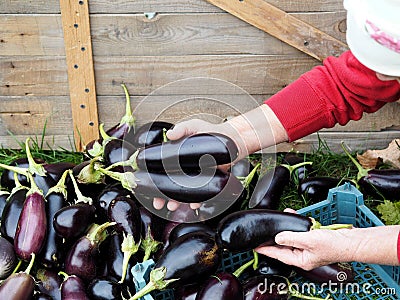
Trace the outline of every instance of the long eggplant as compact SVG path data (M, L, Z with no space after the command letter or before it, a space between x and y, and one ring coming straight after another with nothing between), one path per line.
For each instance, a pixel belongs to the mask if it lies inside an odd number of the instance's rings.
M294 269L297 274L305 278L310 281L320 283L344 283L342 284L353 282L355 276L354 271L350 263L334 263L315 268L311 270L307 271L297 267Z
M101 225L93 224L87 234L79 239L72 245L67 254L65 261L65 272L70 275L75 275L83 280L88 282L92 280L97 276L98 264L97 258L99 254L99 245L107 238L108 234L106 229L111 226L116 224L108 222Z
M5 238L1 236L0 237L0 280L3 280L7 278L12 272L17 263L17 259L15 253L13 245Z
M209 226L203 223L181 223L174 227L171 231L169 235L169 243L171 244L180 237L186 234L188 234L194 232L202 232L208 234L213 237L215 236L215 231Z
M314 229L323 228L327 229L348 228L352 225L344 224L335 224L323 226L311 218L296 214L266 209L256 209L252 210L242 211L235 212L227 216L220 221L217 230L217 239L219 247L234 252L246 251L251 250L261 245L275 245L274 237L280 232L285 231L305 232Z
M244 292L241 283L238 278L234 275L226 272L222 272L215 275L206 280L202 287L197 294L195 300L222 300L226 299L233 300L244 300Z
M0 219L1 221L1 217L5 206L6 206L7 200L9 198L10 194L10 192L2 190L0 190Z
M357 182L364 193L371 196L376 197L382 198L385 200L400 200L400 169L364 169L351 155L342 142L342 147L345 152L357 168L358 170L357 178Z
M208 167L212 167L233 162L238 157L238 149L233 140L226 136L221 134L216 134L204 133L190 136L182 139L158 144L139 149L134 161L134 169L138 168L142 170L155 171L189 169L202 169Z
M142 237L142 241L140 245L141 248L144 252L143 261L148 260L154 252L161 248L162 243L161 242L161 233L165 227L165 220L148 211L145 207L141 206L139 209L142 225L142 231L141 235Z
M38 290L42 293L51 297L51 299L56 300L61 300L61 292L60 288L63 281L62 279L57 272L53 269L50 269L42 268L38 270L37 269L35 277L37 281L36 285Z
M156 289L161 290L170 287L172 288L195 282L199 282L203 281L211 275L215 273L221 260L221 255L218 247L214 239L207 234L198 232L184 235L171 244L158 260L150 274L150 281L143 289L139 291L132 297L129 300L139 299L148 293Z
M34 277L29 274L33 266L35 258L35 254L32 254L31 259L29 264L24 272L15 273L9 276L0 286L0 299L15 300L30 300L34 294L35 281Z
M61 296L63 300L90 300L90 299L86 292L86 286L83 280L77 276L75 275L69 275L63 272L59 272L60 274L64 276L64 280L62 284L61 285Z
M112 280L105 278L96 278L88 285L87 289L89 297L93 300L119 300L126 299L129 295L129 289L124 285Z
M168 122L160 121L150 122L145 124L141 126L136 130L131 142L136 148L144 147L165 142L164 135L164 131L172 128L173 124Z
M284 277L280 276L272 275L259 275L250 278L243 283L244 295L245 300L285 300L289 299L290 295L288 291L288 284Z

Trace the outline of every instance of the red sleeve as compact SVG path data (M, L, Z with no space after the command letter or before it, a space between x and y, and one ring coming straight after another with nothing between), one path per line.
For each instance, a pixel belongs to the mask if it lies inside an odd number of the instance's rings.
M337 58L333 57L327 58L322 66L316 67L304 74L297 80L264 102L274 111L274 112L286 130L290 141L295 140L324 128L331 128L337 123L344 125L351 120L359 120L364 112L370 113L379 110L385 103L397 101L400 97L400 83L394 80L388 81L382 81L377 78L375 72L365 67L355 58L351 52L347 51Z

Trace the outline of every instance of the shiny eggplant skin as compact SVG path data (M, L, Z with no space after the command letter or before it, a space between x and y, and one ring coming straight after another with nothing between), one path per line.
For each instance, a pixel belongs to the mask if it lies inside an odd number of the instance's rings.
M299 167L294 170L292 174L295 177L297 177L297 180L300 181L310 176L312 176L314 169L313 171L312 165L308 164ZM284 157L283 161L284 163L292 166L301 163L305 162L305 158L298 155L297 153L289 152Z
M90 300L86 292L86 288L85 284L82 279L77 276L73 275L69 275L67 279L65 279L61 286L61 291L62 299L65 300Z
M202 286L200 286L196 284L191 284L193 285L184 285L186 286L177 287L174 291L174 299L177 300L195 300L198 292L201 287Z
M21 272L12 275L5 280L0 286L0 299L15 300L30 300L33 296L35 284L34 278L30 275L23 272Z
M336 283L341 283L345 284L346 283L353 282L355 275L351 265L347 263L335 263L326 265L307 271L297 267L294 269L298 275L302 276L308 280L313 282L322 283L329 283L327 282Z
M121 123L117 124L107 130L106 133L108 136L127 141L131 141L132 140L135 133L135 128L132 126L128 126L128 124L119 124Z
M162 239L162 234L167 222L165 219L161 218L156 215L152 213L147 209L145 207L141 206L139 209L142 224L141 229L142 227L142 238L144 239L148 236L152 237L153 239L157 241L161 241Z
M13 242L15 235L19 218L26 198L27 189L19 189L19 190L12 192L3 210L0 227L1 231L1 235L6 238L10 241Z
M388 200L400 200L400 170L396 169L375 169L368 171L367 175L362 177L357 181L360 187L364 193L378 198L382 198L383 197Z
M218 247L214 239L207 234L199 232L194 232L180 237L164 251L155 264L154 269L164 267L166 268L166 273L165 280L172 279L179 279L169 284L168 287L172 288L195 282L201 282L216 272L221 260L221 255Z
M57 163L45 164L43 166L47 173L47 176L49 176L57 183L60 179L63 174L66 170L72 170L76 165L76 164L68 162L55 162Z
M280 203L280 199L286 186L289 184L290 178L290 172L287 167L281 166L276 166L276 167L266 172L259 180L256 185L249 202L253 204L251 208L264 209L278 209Z
M261 245L271 245L275 244L274 239L276 234L282 231L290 231L301 232L310 231L312 224L311 218L295 214L273 210L263 209L250 210L234 212L224 218L219 222L217 230L217 240L220 248L234 252L249 251Z
M201 202L212 199L219 201L232 201L241 195L243 187L239 180L234 176L230 174L224 173L218 170L213 170L209 172L198 173L197 170L188 174L183 172L169 173L170 174L141 171L137 171L133 173L137 179L135 189L135 193L150 197L170 198L184 203Z
M202 287L197 294L195 300L222 300L226 299L233 300L244 300L244 295L243 288L238 278L234 274L223 272L225 273L220 273L206 280Z
M77 204L66 206L60 209L54 214L53 221L53 226L56 233L61 237L69 241L79 238L84 234L90 225L94 222L96 208L94 206L86 203L77 203Z
M232 162L238 157L238 150L236 144L229 137L219 134L214 134L204 133L190 136L182 139L158 144L139 149L136 159L137 167L142 170L153 171L176 170L180 168L184 170L202 169L208 167L214 167L218 165L227 164Z
M201 232L206 233L213 237L215 236L215 231L209 226L203 223L181 223L174 227L171 231L169 235L169 243L172 244L175 240L184 235L189 233L196 232Z
M30 259L32 253L38 255L44 244L47 234L47 227L46 204L43 195L37 192L34 192L27 196L19 218L14 240L14 248L16 253L21 259L26 260Z
M13 245L5 238L1 236L0 237L0 280L3 280L7 278L13 271L17 263L17 259L15 253Z
M129 299L128 288L124 285L112 280L105 278L96 278L87 286L88 296L93 300L118 300Z
M289 293L285 290L288 288L288 284L284 277L280 276L272 275L259 275L250 278L243 282L244 298L246 300L287 300L290 298Z
M303 179L299 184L298 189L298 194L305 197L313 203L320 202L318 201L326 200L330 189L338 186L347 182L353 184L351 181L339 178L331 177L320 177L314 176L316 177L311 177Z
M138 148L152 145L157 144L164 142L164 130L168 130L172 128L173 124L168 122L160 121L150 122L145 124L138 128L133 136L131 143Z
M6 207L7 200L10 194L10 193L6 191L1 191L0 189L0 221L3 213L3 212L5 205Z
M60 288L63 281L61 277L59 276L57 272L52 269L48 269L42 268L37 271L35 277L38 282L37 283L37 289L42 293L51 297L51 299L56 300L61 300L61 292Z
M114 227L117 232L128 234L134 237L135 242L139 242L141 238L142 223L138 206L136 204L133 200L128 197L124 196L119 196L111 202L108 208L108 217L110 222L116 222L116 225Z
M132 144L125 140L117 139L113 139L109 141L108 141L104 147L104 151L103 155L104 163L107 167L115 163L119 162L126 161L134 154L137 149L137 148L132 145Z

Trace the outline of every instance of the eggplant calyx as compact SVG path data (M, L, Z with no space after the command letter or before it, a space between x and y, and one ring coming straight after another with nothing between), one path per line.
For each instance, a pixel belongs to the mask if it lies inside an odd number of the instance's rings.
M92 183L97 184L103 183L104 177L104 175L96 169L101 165L98 160L101 160L101 157L96 157L91 160L89 164L82 168L77 177L78 182L86 184Z
M155 240L150 233L150 229L149 227L146 236L146 238L142 240L140 247L144 252L143 262L149 259L151 254L157 251L162 244L161 242ZM147 226L150 227L150 226L151 225Z
M358 181L363 177L367 176L369 171L372 169L364 169L361 165L350 153L347 148L347 147L344 142L341 142L341 146L345 153L347 155L357 168L358 172L357 177L357 181Z
M286 164L282 164L280 165L288 169L290 173L290 177L294 171L299 168L306 165L311 165L314 163L310 161L306 161L308 162L303 162L293 165Z
M106 170L110 170L114 168L119 166L123 167L130 166L134 171L138 170L136 159L139 153L139 149L138 148L129 158L129 159L125 161L117 162L107 167Z
M125 84L122 83L121 85L124 90L125 95L126 99L126 110L125 115L121 118L120 123L118 127L120 127L124 125L125 123L129 128L134 127L136 120L137 119L133 116L131 108L131 102L129 93L127 88Z
M168 130L165 128L164 127L162 131L163 133L163 142L168 142L169 140L166 133L167 133Z
M30 171L26 168L24 168L13 166L11 166L0 163L0 168L2 168L13 172L18 174L23 175L27 177L29 172Z
M244 178L242 182L244 188L249 189L251 181L253 180L254 176L259 168L260 168L261 164L262 163L258 163L249 174L245 177Z
M139 249L141 241L140 240L137 244L133 236L134 235L123 233L123 240L121 244L121 250L124 254L122 268L122 274L119 283L123 283L125 279L129 262L130 259L132 255L136 253Z
M84 196L81 192L78 186L74 176L72 170L69 170L68 172L69 174L74 187L74 190L77 197L77 199L75 202L75 204L80 203L86 203L90 205L94 204L93 203L92 198Z
M41 189L39 189L39 188L35 182L31 173L28 173L28 176L27 176L31 186L29 190L26 195L27 196L31 195L35 193L36 193L42 196L43 198L43 193Z
M132 192L133 192L137 185L136 180L137 182L137 179L134 174L133 172L127 172L123 173L115 172L99 167L96 170L120 182L123 187L128 190Z
M10 192L4 190L0 190L0 196L6 195L10 195Z
M29 190L29 188L25 186L22 185L18 179L18 177L17 173L14 172L14 176L15 186L11 191L11 192L8 198L8 200L10 196L14 194L20 190L25 189Z
M175 281L180 280L178 279L174 279L164 280L167 271L166 267L158 267L160 268L153 269L150 273L150 279L148 284L129 299L130 300L136 300L155 290L162 290L166 288L169 284Z
M93 144L92 148L87 151L88 153L91 157L99 157L103 155L103 146L96 140Z
M108 227L113 226L117 223L115 222L106 222L100 225L96 224L92 224L86 236L86 237L93 245L98 244L98 245L101 243L107 238L108 234L106 230Z
M312 223L311 230L324 229L330 230L345 229L349 229L353 228L353 225L351 224L339 224L323 225L317 221L313 218L311 218Z
M46 172L47 173L43 166L43 165L36 163L33 158L29 147L30 138L27 138L25 143L26 155L28 160L29 166L29 172L33 173L31 174L36 174L43 177L46 176Z
M70 170L65 170L60 179L55 186L51 187L46 195L46 197L51 194L54 193L62 194L65 200L67 197L67 190L65 182L67 177L70 172Z

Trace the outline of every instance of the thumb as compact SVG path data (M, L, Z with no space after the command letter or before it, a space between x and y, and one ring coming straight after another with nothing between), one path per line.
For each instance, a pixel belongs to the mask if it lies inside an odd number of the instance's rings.
M177 124L171 129L166 132L166 135L169 140L176 140L186 136L190 134L188 132L189 130L186 124L188 122L183 122Z
M285 231L278 233L275 237L275 242L279 245L291 247L304 249L307 245L307 237L303 235L307 233L305 232L300 232Z

